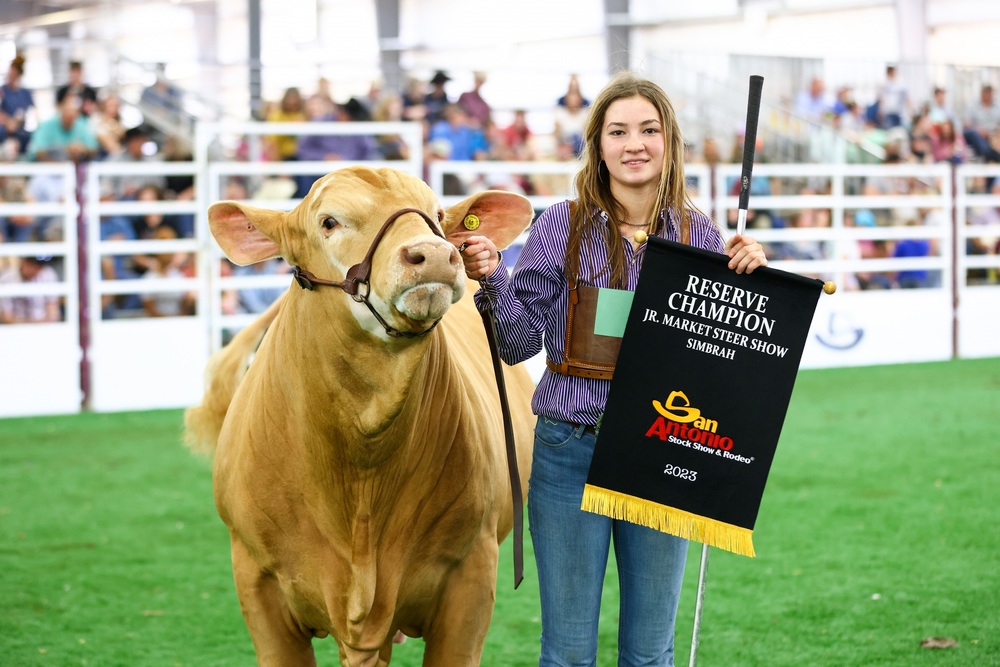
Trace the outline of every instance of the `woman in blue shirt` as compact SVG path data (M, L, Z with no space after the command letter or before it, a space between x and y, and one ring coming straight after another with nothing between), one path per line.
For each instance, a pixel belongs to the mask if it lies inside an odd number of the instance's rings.
M0 141L4 141L8 138L15 138L18 143L19 154L25 153L31 134L25 127L27 116L32 113L35 107L31 91L22 87L21 82L24 71L24 58L18 54L10 63L6 82L0 88Z

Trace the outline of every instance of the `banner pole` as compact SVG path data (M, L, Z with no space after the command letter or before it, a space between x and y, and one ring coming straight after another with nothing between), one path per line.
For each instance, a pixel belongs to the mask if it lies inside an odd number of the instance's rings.
M745 126L743 159L738 208L737 234L743 235L745 231L753 166L756 146L756 138L763 82L763 77L756 75L750 76L746 128ZM701 621L702 617L709 555L709 546L703 543L699 575L693 631L689 662L689 667L695 667L696 663Z
M703 543L699 575L694 622L689 662L689 667L695 667L696 663L701 621L703 613L704 600L707 572L709 557L709 546Z
M756 138L763 82L763 77L754 74L749 81L749 88L747 117L744 138L744 145L738 209L737 234L742 236L745 231L752 174L756 144Z

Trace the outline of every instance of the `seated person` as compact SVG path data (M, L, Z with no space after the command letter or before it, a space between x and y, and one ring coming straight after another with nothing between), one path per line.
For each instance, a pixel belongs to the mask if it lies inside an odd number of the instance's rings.
M189 292L143 293L143 307L147 315L151 317L171 317L195 314L195 293ZM184 263L185 257L180 253L169 252L154 255L154 266L143 275L144 279L185 278L185 274L179 267ZM172 227L162 226L156 230L155 235L156 240L169 240L177 238L177 233Z
M100 257L102 280L127 280L140 278L132 258L127 255L105 254ZM137 294L103 294L102 299L102 319L109 319L130 311L142 310L142 301ZM102 241L136 240L132 222L124 216L110 216L100 220L100 237Z
M285 291L286 287L255 287L238 290L238 311L246 313L262 313ZM290 271L288 265L280 259L273 259L244 266L235 266L232 271L233 276L267 275L276 275Z
M0 299L0 324L52 322L62 321L59 297L46 295L36 296L14 296ZM0 273L0 284L52 284L60 282L56 271L49 264L51 257L28 257L21 257L17 266Z

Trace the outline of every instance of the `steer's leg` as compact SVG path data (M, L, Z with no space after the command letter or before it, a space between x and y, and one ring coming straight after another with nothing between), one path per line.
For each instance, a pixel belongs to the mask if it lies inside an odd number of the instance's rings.
M260 570L238 538L233 537L231 541L234 578L242 612L257 655L258 665L270 667L295 667L316 665L311 639L313 635L300 627L289 611L284 596L276 579Z
M426 645L423 663L424 667L475 667L480 664L483 647L492 616L495 599L496 575L499 552L495 534L482 537L465 559L447 579L439 608L424 633Z

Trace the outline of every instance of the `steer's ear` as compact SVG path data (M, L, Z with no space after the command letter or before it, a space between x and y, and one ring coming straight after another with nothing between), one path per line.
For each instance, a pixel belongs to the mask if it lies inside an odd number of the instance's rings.
M487 236L501 250L509 246L530 224L534 215L533 207L527 197L511 192L492 190L478 193L447 209L443 223L444 232L449 241L458 246L468 237L475 235Z
M274 239L278 229L285 216L283 212L251 206L234 201L224 201L213 204L208 210L210 231L230 260L242 266L281 256L281 249Z

